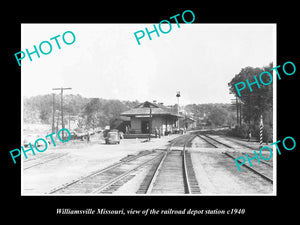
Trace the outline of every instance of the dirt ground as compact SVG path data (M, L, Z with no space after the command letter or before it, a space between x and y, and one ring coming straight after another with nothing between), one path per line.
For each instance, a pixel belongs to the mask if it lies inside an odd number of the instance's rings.
M165 148L169 141L178 135L165 136L160 139L153 139L149 142L146 142L142 139L122 139L120 144L114 144L106 145L100 135L97 135L92 135L90 142L76 140L65 143L59 143L55 148L52 144L45 152L37 152L34 157L31 152L28 152L28 159L22 161L22 188L21 186L22 195L39 195L47 193L56 188L95 171L102 169L130 155L136 154L140 151Z
M40 195L47 194L51 191L75 180L107 167L131 155L135 155L142 151L158 149L166 149L169 141L181 135L172 135L159 138L153 138L150 142L143 139L122 139L120 144L105 144L101 134L91 135L90 142L77 140L71 140L66 143L62 143L56 140L57 146L50 145L45 152L36 152L36 156L28 152L28 159L22 158L21 185L22 195ZM212 148L202 141L203 142L192 143L189 148L195 173L201 190L201 194L207 195L256 194L272 194L272 185L268 184L262 179L245 170L239 173L233 160L224 156L225 151L238 154L246 150L227 139L226 142L237 148L234 149L218 148ZM138 171L135 178L120 188L115 194L135 194L127 191L137 189L146 173L146 169Z

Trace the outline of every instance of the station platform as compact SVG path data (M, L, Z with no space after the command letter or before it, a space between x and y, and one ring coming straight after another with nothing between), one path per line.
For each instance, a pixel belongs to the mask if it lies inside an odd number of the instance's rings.
M149 138L149 134L124 134L124 139L134 139L138 138L141 139L145 139ZM151 138L155 138L155 135L151 134L150 137Z

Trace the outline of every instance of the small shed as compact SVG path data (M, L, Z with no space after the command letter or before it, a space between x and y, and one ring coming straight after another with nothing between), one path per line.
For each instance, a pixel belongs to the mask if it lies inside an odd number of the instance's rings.
M191 117L187 116L184 116L184 119L181 119L180 122L180 127L184 127L187 130L195 129L196 127L196 120Z

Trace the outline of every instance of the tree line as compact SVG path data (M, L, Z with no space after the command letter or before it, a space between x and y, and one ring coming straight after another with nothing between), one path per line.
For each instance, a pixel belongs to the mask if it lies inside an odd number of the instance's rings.
M103 127L110 124L114 119L119 118L120 114L121 113L134 107L141 103L138 101L124 101L113 99L91 98L87 98L80 95L66 94L63 98L64 124L68 124L69 115L72 120L76 120L78 126L86 129L99 127ZM191 104L180 107L195 119L198 127L205 125L214 126L232 126L236 121L234 108L229 104L222 104L224 103L214 104ZM24 98L23 103L23 118L25 123L35 123L52 124L53 116L53 98L52 94L48 94L44 95L40 95L27 98ZM55 124L61 124L61 96L57 93L54 97L55 119ZM175 103L173 108L177 108Z
M68 119L76 120L79 127L86 129L99 127L103 127L110 124L113 119L118 118L120 113L133 107L140 103L137 101L130 101L110 100L99 98L87 98L80 95L67 94L63 96L63 102L64 124L68 124ZM24 123L33 123L52 124L53 118L53 98L52 94L48 94L42 95L28 97L23 98L23 119ZM61 96L56 94L54 97L54 108L55 124L57 123L61 124Z

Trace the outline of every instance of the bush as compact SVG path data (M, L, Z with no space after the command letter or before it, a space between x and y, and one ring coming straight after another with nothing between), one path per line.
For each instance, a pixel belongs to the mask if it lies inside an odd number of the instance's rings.
M267 143L271 142L272 144L273 140L273 129L270 125L266 124L265 126L264 124L263 135L263 141Z
M243 126L236 126L232 129L227 132L228 137L229 136L232 136L242 138L246 138L248 137L249 127L248 125L244 124L241 125Z
M260 129L259 125L254 126L256 125L249 126L245 124L241 125L243 126L236 126L232 129L228 131L226 135L231 136L242 138L248 138L248 133L250 129L251 133L252 137L256 137L259 141L260 135ZM263 129L263 142L267 143L271 143L273 140L273 129L270 125L266 124Z

